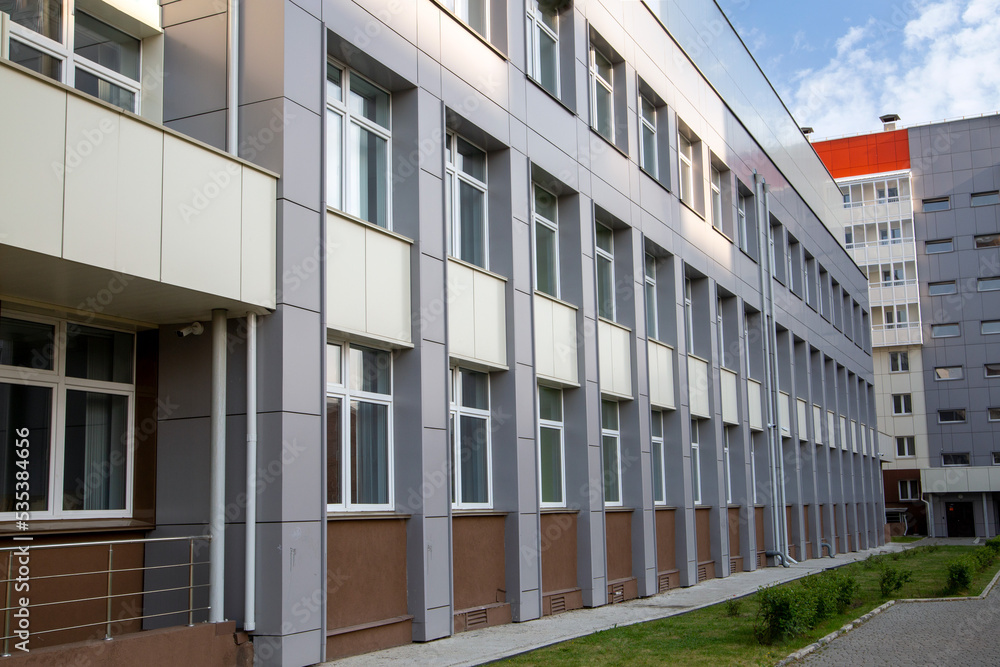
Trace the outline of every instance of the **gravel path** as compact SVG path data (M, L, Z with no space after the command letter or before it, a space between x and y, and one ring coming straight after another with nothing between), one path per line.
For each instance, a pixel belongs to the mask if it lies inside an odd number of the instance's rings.
M1000 665L1000 635L996 632L1000 624L1000 582L984 600L962 600L939 602L913 602L897 603L859 627L833 641L797 664L816 666L936 665L993 666Z

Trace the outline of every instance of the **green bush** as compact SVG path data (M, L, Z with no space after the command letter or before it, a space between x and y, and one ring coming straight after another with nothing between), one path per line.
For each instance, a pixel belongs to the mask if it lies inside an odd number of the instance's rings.
M882 570L879 577L879 582L881 594L883 598L888 598L898 591L908 582L912 579L912 571L891 565L886 565Z
M992 549L986 548L979 548L972 552L970 555L978 571L983 571L991 565L995 559L996 555Z
M973 575L975 569L975 565L971 559L967 557L961 557L951 561L947 564L948 580L948 588L953 591L965 590L971 583Z
M739 617L741 610L742 602L742 598L731 597L725 601L725 608L727 616L734 617Z
M833 576L835 584L834 588L836 604L838 614L842 614L850 608L857 594L859 587L857 580L852 576L848 574L837 574Z
M809 586L793 586L775 587L760 587L756 596L758 607L757 617L754 628L755 635L760 643L768 644L802 634L813 626L815 615L815 598Z
M873 554L868 557L862 562L864 569L869 570L875 569L881 567L885 560L884 555L877 555Z
M996 555L1000 553L1000 536L989 539L984 544L985 548L986 547Z

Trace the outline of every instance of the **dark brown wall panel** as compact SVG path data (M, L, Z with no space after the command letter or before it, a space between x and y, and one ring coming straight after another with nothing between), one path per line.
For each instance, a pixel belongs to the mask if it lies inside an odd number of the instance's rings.
M504 544L505 516L455 516L452 521L453 537L454 607L456 611L499 602L505 602L505 556Z
M605 516L606 530L607 570L608 582L632 577L631 521L632 517L632 512L606 512Z
M675 536L676 524L674 508L655 511L657 555L657 570L662 572L676 569L676 541Z
M729 543L730 557L734 558L741 555L740 539L741 521L740 514L742 509L738 508L728 508L728 521Z
M543 592L549 592L577 588L577 513L542 513L540 522L541 530L542 584Z
M328 583L327 630L374 622L407 614L406 549L406 528L404 519L332 520L328 525Z
M697 560L700 563L712 560L711 553L710 508L696 508L695 513L696 519Z

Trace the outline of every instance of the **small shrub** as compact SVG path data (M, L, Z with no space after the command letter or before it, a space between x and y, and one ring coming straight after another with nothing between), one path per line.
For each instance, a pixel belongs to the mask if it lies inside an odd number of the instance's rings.
M883 555L877 555L873 554L866 558L862 563L863 569L870 570L875 569L881 566L885 560Z
M742 604L742 599L740 598L733 597L726 600L725 605L725 610L728 617L737 617L740 615Z
M936 544L932 544L921 548L926 550L927 553L933 553L937 552L940 548L940 545Z
M908 582L912 579L912 572L896 566L886 565L882 570L879 577L879 584L882 597L887 598L898 591Z
M837 613L843 615L851 605L858 591L859 585L855 577L848 574L837 574L834 578L835 585L834 589Z
M948 588L952 591L957 591L967 589L971 583L975 567L974 563L967 557L962 557L951 561L947 564L948 580Z
M757 592L758 612L754 629L755 635L760 643L768 644L801 634L812 627L815 616L815 599L808 587L794 586L774 587L761 587Z
M996 555L1000 555L1000 536L989 539L984 544L985 548L986 547Z
M995 552L988 548L980 548L973 551L970 555L978 571L983 571L989 567L993 562L996 556Z

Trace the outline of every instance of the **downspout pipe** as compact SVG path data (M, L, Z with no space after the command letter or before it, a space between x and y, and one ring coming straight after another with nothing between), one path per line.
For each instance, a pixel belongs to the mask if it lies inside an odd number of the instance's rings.
M256 328L257 322L256 313L249 312L246 319L247 333L247 353L246 402L247 408L246 471L245 562L245 604L243 630L247 632L255 631L256 566L255 561L256 551L257 453L257 403Z
M209 527L211 539L210 545L209 600L209 622L218 623L224 621L225 541L225 478L226 423L227 320L227 310L215 308L212 312L211 410L210 419L210 480Z
M828 542L822 541L820 542L821 548L821 554L824 547L828 550L828 557L834 558L834 552L832 546Z
M239 136L238 126L239 92L239 26L240 14L239 10L240 0L228 0L228 44L229 48L228 59L227 96L227 152L234 156L238 154Z
M789 563L790 559L781 551L766 551L764 556L770 557L774 557L779 560L782 567L786 568L790 567Z
M937 537L934 535L935 529L933 519L933 507L931 502L924 497L926 494L921 493L921 500L927 507L927 527L928 537Z

